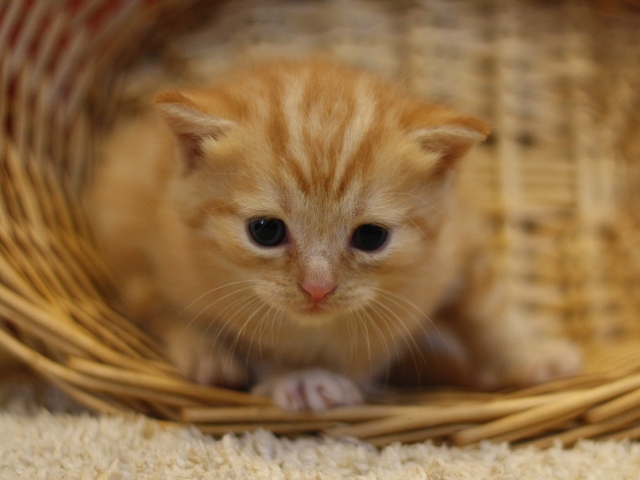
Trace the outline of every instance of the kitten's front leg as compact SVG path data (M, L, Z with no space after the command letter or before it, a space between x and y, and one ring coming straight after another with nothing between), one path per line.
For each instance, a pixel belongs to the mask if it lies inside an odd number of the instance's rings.
M502 285L494 270L489 253L484 253L475 258L469 269L459 304L456 306L451 325L456 331L468 350L470 362L468 375L470 383L484 389L495 389L511 386L527 386L547 381L558 376L572 374L579 370L582 362L580 351L574 343L537 332L525 319L507 311Z
M306 410L319 411L342 405L355 405L362 404L364 400L359 388L353 381L344 376L322 369L307 369L270 377L253 388L253 393L271 396L275 404L285 410Z
M200 384L229 388L242 388L248 385L248 375L246 366L221 342L217 342L211 336L194 329L189 329L182 326L174 326L162 328L162 334L169 356L180 372L188 378Z
M485 360L478 365L474 372L474 384L480 388L490 390L511 386L530 386L550 380L556 377L574 373L581 367L581 356L576 346L567 340L550 338L534 338L527 338L507 339L490 342L502 350L500 354L493 355L484 353Z

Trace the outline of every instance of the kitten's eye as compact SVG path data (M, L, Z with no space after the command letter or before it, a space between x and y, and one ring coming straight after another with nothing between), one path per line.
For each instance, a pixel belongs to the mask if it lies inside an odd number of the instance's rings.
M269 247L277 246L285 242L287 234L287 230L283 221L279 219L267 218L258 218L250 221L248 225L249 233L253 240L262 246Z
M365 251L374 251L380 249L385 243L388 237L388 230L381 226L373 224L364 224L356 228L351 239L351 245L355 248Z

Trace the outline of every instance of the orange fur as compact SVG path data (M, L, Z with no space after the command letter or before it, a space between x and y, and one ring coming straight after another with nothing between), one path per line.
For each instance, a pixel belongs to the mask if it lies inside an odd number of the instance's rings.
M227 385L258 383L258 391L270 393L285 407L321 408L338 403L357 403L359 397L342 382L342 376L364 388L388 368L392 361L432 332L430 320L465 272L475 272L479 234L468 210L459 205L451 177L461 156L490 132L486 124L410 96L366 73L318 61L272 63L233 73L212 87L158 94L155 101L158 111L119 126L103 147L105 158L88 199L98 240L121 286L125 306L166 341L171 355L185 373L201 381ZM485 308L484 298L497 298L495 283L485 274L467 274L467 279L483 279L458 291L460 319L450 322L467 343L469 353L491 367L490 374L472 371L471 376L498 376L485 382L493 387L507 381L526 383L533 374L511 371L528 362L549 370L540 379L575 368L578 358L551 362L526 359L517 351L534 337L505 321L500 300ZM341 378L308 375L309 380L347 392L319 405L308 398L288 404L290 384L277 383L279 376L318 367ZM275 247L261 247L249 238L247 222L261 217L281 219L287 227L287 241ZM367 224L381 225L390 232L388 241L378 252L361 251L350 244L355 228Z

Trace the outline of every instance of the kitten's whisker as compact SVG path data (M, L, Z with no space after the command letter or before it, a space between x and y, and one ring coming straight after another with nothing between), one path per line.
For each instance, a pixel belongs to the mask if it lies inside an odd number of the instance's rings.
M364 322L365 326L369 324L373 325L375 328L379 338L381 339L384 346L384 354L386 357L386 361L384 362L385 368L385 387L389 384L390 367L391 359L391 348L389 348L389 342L387 341L387 337L367 309L360 310L364 316L365 314L369 320L369 323ZM377 314L379 319L383 321L388 331L392 331L391 330L387 321L382 315L375 305L369 305L370 310L371 309ZM395 349L397 358L400 359L398 348L395 344L391 344ZM370 376L373 377L370 365ZM366 341L369 341L368 336Z
M218 315L220 319L225 319L220 323L223 325L230 325L236 315L238 315L251 303L258 294L254 293L248 296L244 296L231 304L226 306L223 310L220 311ZM217 341L218 337L221 332L221 329L218 329L218 336L216 336L215 341ZM208 329L214 322L219 323L214 321L210 322L205 333Z
M367 355L369 367L369 378L373 377L373 367L371 364L371 340L369 337L369 327L366 320L363 316L359 316L360 322L364 328L364 337L367 341L366 346L367 344ZM366 311L361 311L359 312L365 314L369 315Z
M226 284L209 290L198 297L185 307L176 317L177 319L181 316L193 305L204 297L220 289L239 284L244 283L255 283L255 280L244 280L240 281L231 282Z
M383 194L384 195L403 195L411 197L425 204L441 214L442 214L446 213L444 212L429 202L415 195L409 193L403 192L388 192Z
M253 318L260 309L266 306L266 305L259 296L256 300L258 304L248 316L246 320L242 326L237 332L231 348L232 354L236 351L235 350L244 331ZM249 355L247 355L247 367L249 360ZM248 346L249 350L251 350L251 342Z
M238 202L234 201L236 200L232 200L222 205L216 205L215 207L211 206L210 202L207 203L196 208L200 211L206 213L220 209Z
M254 339L256 332L259 333L258 340L258 345L260 362L264 365L263 352L263 337L267 327L267 324L270 320L270 314L274 307L265 303L268 308L267 312L263 317L261 322L259 328L254 330L248 345L253 345Z
M368 316L370 323L374 325L384 345L385 353L387 357L385 372L385 388L389 385L390 368L390 362L389 353L391 350L387 341L387 339L382 330L378 324L368 312L366 309L361 311ZM373 309L374 312L377 313L379 318L384 322L388 330L389 328L387 322L380 314L375 305L370 305L369 308ZM396 354L399 358L397 347L395 345ZM371 370L370 375L371 377Z
M397 321L403 324L402 320L381 302L374 300L372 300L371 308L378 314L378 316L385 324L390 333L392 333L390 323L389 325L390 318L386 315L382 315L382 311L380 308L380 306L384 307L387 313L391 313L395 315ZM398 350L397 344L394 342L396 354L396 358L399 362L401 358L400 350ZM400 332L399 334L404 340L405 336L397 326L397 322L392 322L391 325L394 325L396 331ZM387 359L391 362L391 356ZM411 335L410 331L409 333L410 337ZM392 336L393 339L393 333Z
M442 339L447 339L440 331L436 323L414 303L405 297L397 293L374 287L375 290L384 295L387 295L387 299L403 309L416 323L421 329L423 333L431 343L429 338L430 336L423 322L424 321L428 322L431 328L433 328L438 336ZM418 318L407 309L405 305L408 305L419 313L420 317ZM404 304L399 303L397 300L402 300Z
M236 337L238 341L242 332L258 312L269 306L262 302L262 304L257 305L249 316L243 327ZM256 332L258 328L255 328L248 342L247 346L248 350L247 349L246 364L248 370L251 355L250 354L254 349L254 339ZM259 355L262 363L264 363L262 356L262 346L259 342L258 346L259 348ZM258 320L260 324L259 328L262 328L264 321L263 315L262 314ZM234 340L234 344L236 343Z
M428 365L420 347L416 341L413 334L406 325L404 321L391 309L382 302L374 299L373 302L384 309L396 318L397 322L393 324L397 326L401 325L407 334L407 336L400 334L407 345L409 353L410 353L417 373L419 372L419 367L418 362L409 342L410 340L420 357L423 367L428 368Z
M232 307L229 310L235 309L231 315L223 317L224 321L218 326L216 336L212 342L211 347L212 351L218 344L219 338L223 330L228 329L230 335L234 329L230 325L235 322L235 318L239 316L248 309L252 308L255 303L260 301L257 294L254 294L243 299L244 303L238 302L234 303ZM232 360L235 353L235 348L231 348L228 352L229 359Z
M222 172L216 171L214 175L216 176L214 177L227 176L236 176L245 178L249 179L253 179L254 178L250 175L246 173L238 172Z
M412 219L406 215L400 212L396 211L394 212L397 213L405 218L415 226L418 231L420 231L421 234L425 240L429 243L433 243L433 239L429 238L419 225Z
M183 332L190 328L199 317L210 308L219 302L231 296L244 291L249 290L254 287L253 286L242 288L223 296L210 303L205 307L196 315L185 325ZM225 308L218 314L220 315L227 309ZM239 300L242 301L242 299Z
M265 334L267 327L268 323L271 323L271 317L270 317L273 307L269 306L266 314L261 324L259 337L258 340L259 352L259 356L261 364L264 364L263 351L263 338Z
M369 362L370 363L371 363L372 355L370 338L369 333L368 326L367 322L363 320L363 324L365 331L365 337L367 341L366 343L367 349L367 358Z
M213 352L216 347L220 345L219 340L221 334L231 323L236 313L229 317L220 315L220 317L224 321L218 321L214 320L209 323L203 332L200 341L203 341L209 337L209 330L215 323L217 327L215 331L211 333L212 337L215 332L215 337L211 342L209 351L210 359L213 355ZM233 310L238 306L241 305L240 309L244 309L247 301L258 295L253 294L251 295L240 299L225 308L221 313ZM229 355L229 359L232 360L233 356L230 352Z
M429 237L415 221L401 211L393 209L390 209L391 212L395 213L400 216L404 217L406 219L415 226L415 227L421 234L425 240L429 243L433 243L433 239L429 238Z
M437 330L437 326L429 316L414 303L398 293L375 287L371 288L376 291L381 295L385 295L387 299L404 310L409 315L413 318L415 318L415 312L419 315L419 318L425 320L428 324ZM414 309L414 313L412 313L407 309L406 305ZM399 303L398 301L402 301L404 303ZM417 318L416 321L420 321ZM426 333L426 330L422 330Z
M258 295L254 293L239 300L230 305L222 312L226 314L219 316L224 319L223 325L227 326L232 325L237 317L242 315L246 311L252 308L255 303L259 301ZM214 340L217 341L218 337Z
M275 324L276 320L281 313L279 307L275 306L271 307L274 309L274 315L272 320L271 318L270 325L269 336L271 340L271 344L275 343L276 339L274 329L275 331Z
M222 315L219 316L219 320L217 319L210 322L209 323L203 333L202 339L205 339L208 334L210 328L216 323L217 328L211 335L215 333L215 337L211 342L211 353L219 343L220 336L225 329L231 330L230 326L234 318L239 312L237 311L230 316ZM252 295L246 296L227 306L221 313L232 311L238 307L240 311L243 311L247 304L252 298L257 297L257 293ZM230 359L231 355L229 355Z
M241 288L233 292L229 293L217 299L210 303L205 307L191 320L192 322L199 318L203 313L216 304L238 293L247 291L248 290L252 290L253 286L249 287ZM223 309L221 312L225 310Z
M357 355L357 326L356 328L356 332L355 336L352 332L352 328L355 326L351 324L355 323L355 308L348 308L347 310L350 320L346 322L347 326L347 330L348 342L350 346L350 350L348 362L349 364L353 363L354 355Z
M394 292L387 291L382 289L376 288L381 294L387 295L387 299L403 309L416 324L421 328L423 336L429 344L429 349L433 352L436 363L435 367L438 371L441 367L439 357L431 339L431 335L427 331L423 323L423 319L429 322L431 327L435 332L444 342L446 344L447 340L434 322L412 302L405 297ZM417 318L402 304L394 299L396 298L402 300L421 314L421 318ZM424 356L421 354L423 361L424 363ZM422 348L418 351L422 352Z
M276 307L278 312L279 316L278 328L275 341L274 343L278 343L280 339L283 321L285 315L285 311L283 307ZM279 351L277 349L274 353L274 359L276 363L279 367L282 367L282 358L278 355Z

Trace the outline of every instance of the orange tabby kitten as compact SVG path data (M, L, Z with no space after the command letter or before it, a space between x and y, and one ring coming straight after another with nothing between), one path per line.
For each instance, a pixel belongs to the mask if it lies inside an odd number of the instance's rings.
M157 111L119 126L104 146L104 161L88 199L98 241L117 279L126 308L165 341L171 358L185 374L201 383L229 386L253 386L256 392L272 395L276 404L289 409L319 409L362 402L362 394L400 354L434 331L430 318L439 308L448 307L447 324L465 346L468 380L483 387L533 383L576 370L580 362L576 348L566 341L535 337L520 319L505 315L488 254L479 253L479 234L469 210L459 206L453 174L461 157L490 131L483 122L413 98L367 74L318 61L272 63L233 73L223 82L207 88L162 92L155 100Z

